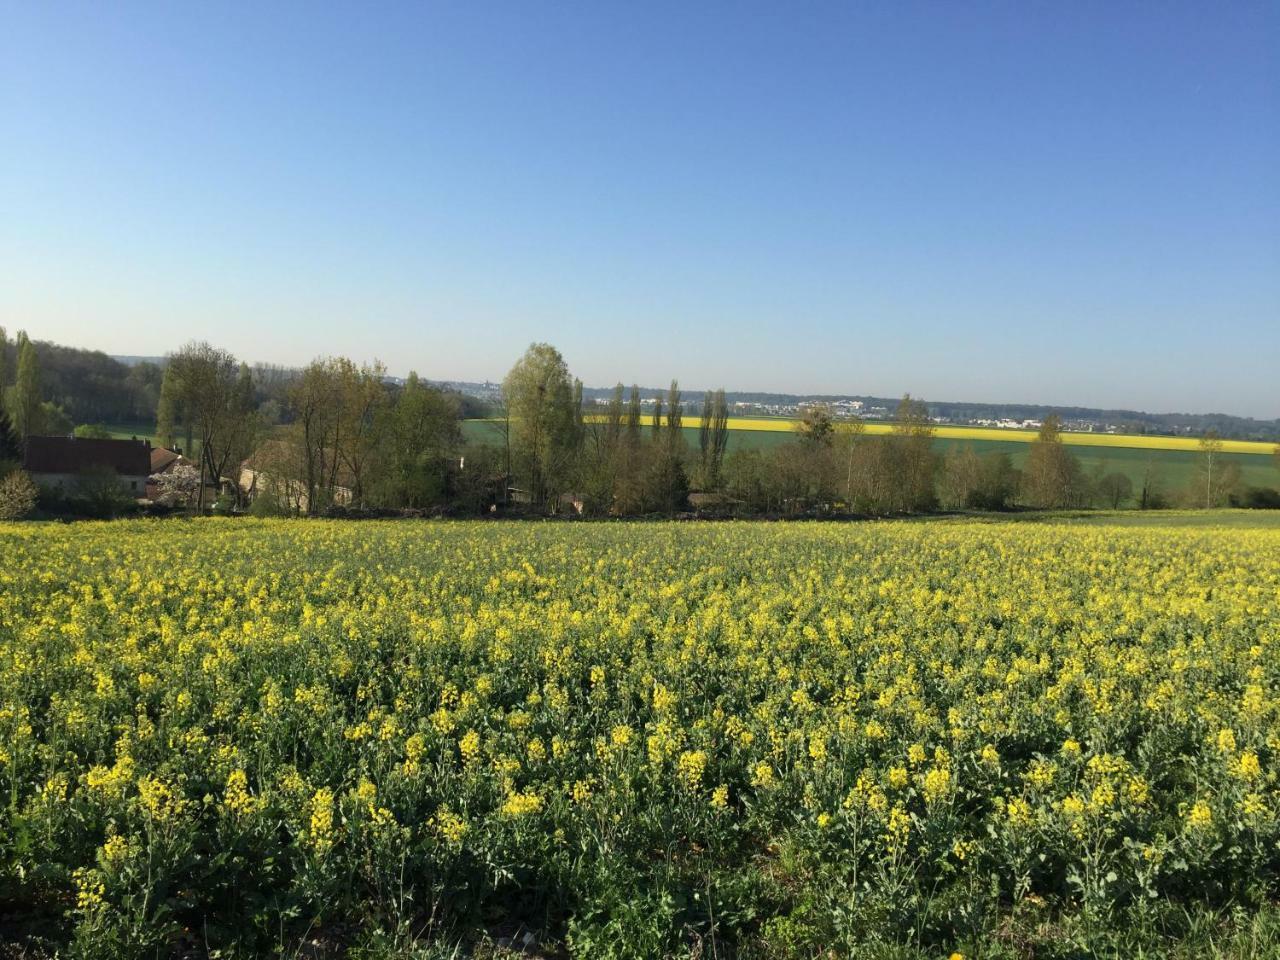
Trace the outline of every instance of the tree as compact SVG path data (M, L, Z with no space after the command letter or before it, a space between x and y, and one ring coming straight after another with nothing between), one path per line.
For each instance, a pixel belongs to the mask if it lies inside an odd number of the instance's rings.
M1121 504L1132 498L1133 494L1133 483L1125 473L1112 472L1104 475L1097 481L1097 488L1104 505L1108 506L1113 509L1118 509Z
M447 490L447 464L461 443L457 406L454 398L421 381L415 372L411 372L393 404L384 407L381 415L383 423L377 434L379 441L378 469L371 479L375 500L383 505L419 509L440 502ZM481 469L485 477L477 481L472 492L478 499L488 491L479 484L488 482L490 474L499 473L497 461L472 463L469 456L467 474ZM505 488L505 471L499 478Z
M12 388L9 409L14 430L23 441L28 437L39 433L42 428L42 405L39 361L35 345L24 332L19 332L17 340L18 354L16 378Z
M102 425L94 424L82 424L75 427L73 433L73 437L84 439L111 439L114 435Z
M12 470L0 477L0 520L14 520L23 518L33 511L38 499L38 489L27 474L20 470Z
M4 473L8 464L18 465L22 462L23 456L22 442L13 429L7 412L0 406L0 474Z
M196 467L179 462L165 472L154 477L158 492L158 500L162 503L177 506L189 506L199 497L200 473Z
M668 446L674 455L679 455L684 452L685 444L683 434L683 403L677 380L673 379L670 384L666 407L666 434Z
M305 513L313 515L332 501L339 459L337 450L341 432L342 404L342 371L337 361L329 358L318 358L310 363L291 385L288 395L293 418L292 441L298 452L299 482L303 488Z
M157 441L162 447L171 448L175 446L177 417L177 385L172 367L166 366L162 379L157 408L157 426L156 435Z
M513 463L527 481L532 502L543 506L553 498L568 474L578 437L572 385L564 359L554 347L544 343L533 343L511 369L503 383L503 395L512 424Z
M205 342L193 341L169 357L167 369L172 373L172 399L183 412L199 443L199 462L202 479L196 505L202 509L206 485L215 486L233 462L251 452L252 432L247 428L252 412L252 393L245 394L245 369L238 367L232 355Z
M698 483L703 491L714 491L720 487L722 467L728 440L728 410L724 389L720 388L713 393L709 391L705 396L701 413L699 432L699 462Z
M934 430L924 401L914 400L909 393L904 395L897 409L890 437L891 445L890 470L897 473L894 510L919 511L932 509L937 503L936 488L937 458L933 450ZM885 478L892 488L893 481Z
M1144 465L1138 499L1138 508L1142 510L1155 509L1163 509L1166 505L1166 498L1163 491L1162 479L1152 458L1148 458Z
M1061 418L1052 413L1043 422L1036 440L1032 441L1023 476L1024 498L1031 506L1047 509L1056 509L1081 506L1084 498L1084 477L1078 459L1067 450L1061 439Z
M642 416L642 408L639 387L633 384L630 391L626 417L626 431L628 443L633 447L639 444L640 439Z
M1203 506L1207 509L1220 504L1221 499L1221 487L1220 476L1215 476L1215 470L1220 467L1224 445L1216 429L1208 429L1199 441L1198 475L1200 488L1203 493Z
M865 423L857 417L840 422L836 429L835 446L840 459L844 466L844 485L843 492L846 510L854 510L854 469L858 447L865 433Z
M5 413L4 409L5 405L4 401L7 376L7 364L8 344L7 333L4 327L0 325L0 413Z
M337 360L340 392L339 432L336 441L337 456L350 479L353 504L363 506L366 501L369 468L379 446L381 428L386 424L382 412L389 399L385 384L386 368L380 361L358 367L345 357Z
M800 420L796 425L796 431L803 443L811 446L828 447L832 445L835 431L833 418L828 405L815 403L805 406Z

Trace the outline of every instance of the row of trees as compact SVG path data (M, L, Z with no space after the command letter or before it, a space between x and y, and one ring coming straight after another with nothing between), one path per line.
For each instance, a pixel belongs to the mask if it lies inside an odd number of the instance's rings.
M391 383L381 362L359 366L346 357L318 359L288 378L270 410L256 400L254 372L226 351L198 341L169 356L160 390L156 440L164 446L182 446L198 460L201 481L195 502L202 507L207 490L216 490L221 480L230 479L240 493L242 461L256 476L255 494L262 497L259 510L316 513L336 504L355 507L425 507L441 502L448 492L449 466L460 448L459 409L452 397L411 375L401 387Z
M1089 472L1063 442L1061 418L1048 415L1019 470L1008 454L957 446L940 455L926 405L908 395L899 403L889 433L872 435L859 420L834 420L829 408L819 404L808 407L792 439L773 448L728 451L727 406L723 389L702 397L696 447L685 440L683 399L677 382L645 412L636 386L628 394L620 383L606 405L584 412L581 383L572 378L561 355L548 344L533 344L511 370L503 383L504 414L498 424L516 497L539 510L581 509L585 513L625 515L693 509L721 512L783 514L835 512L880 515L948 509L1004 510L1017 506L1051 509L1110 507L1219 506L1243 502L1239 464L1221 457L1222 442L1211 432L1205 436L1191 483L1184 490L1169 490L1154 461L1147 464L1137 485L1125 472L1108 470L1103 462Z
M503 381L501 410L487 420L489 433L463 443L463 399L424 383L414 373L402 384L389 379L382 363L359 365L345 357L319 358L300 371L249 367L224 350L195 341L167 357L157 393L157 440L162 445L181 448L197 466L169 477L163 494L203 509L216 496L241 498L250 483L259 510L314 514L335 506L420 509L449 506L470 512L501 506L538 512L579 511L594 515L630 515L686 511L749 514L849 513L879 515L949 509L1059 508L1184 505L1217 506L1241 501L1240 470L1214 434L1206 434L1190 487L1170 493L1151 464L1137 485L1123 472L1086 471L1062 441L1060 419L1048 416L1019 471L1007 454L959 446L940 454L926 406L908 395L901 400L889 432L872 434L858 420L836 420L822 404L808 407L793 436L769 449L729 449L728 404L721 389L687 402L675 380L664 397L643 400L639 388L617 384L608 400L584 409L583 388L554 346L533 343ZM28 435L50 431L38 355L29 338L18 335L12 383L2 362L11 352L0 347L0 383L16 449Z

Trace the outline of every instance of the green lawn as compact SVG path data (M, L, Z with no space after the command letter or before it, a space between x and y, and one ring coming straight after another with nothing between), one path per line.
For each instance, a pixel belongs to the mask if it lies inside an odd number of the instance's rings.
M146 440L155 443L155 424L148 422L134 422L136 423L105 424L104 428L115 438L126 439L136 438L140 440Z

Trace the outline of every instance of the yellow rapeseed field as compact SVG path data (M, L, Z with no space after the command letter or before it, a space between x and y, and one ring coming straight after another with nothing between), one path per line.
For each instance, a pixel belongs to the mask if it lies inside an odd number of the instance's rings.
M277 949L309 931L337 929L366 946L528 926L576 956L866 956L877 943L897 957L1020 956L1011 944L1103 952L1156 944L1228 905L1257 914L1280 894L1280 531L1052 526L1038 523L690 524L453 523L203 520L0 527L0 892L13 911L67 918L69 950L84 956L156 955L194 940L238 957Z
M1064 444L1080 446L1200 452L1199 438L1081 432L1063 432L1060 436ZM1035 430L1004 429L1000 428L938 425L933 430L939 439L978 441L1001 441L1030 443L1038 437ZM727 428L736 431L796 432L799 420L783 418L728 417ZM1222 440L1222 452L1272 456L1277 449L1277 443L1237 440ZM885 422L865 421L860 428L868 435L888 435L893 429L893 424ZM603 416L589 415L586 419L593 422L603 422ZM698 420L685 418L684 426L698 426ZM837 421L838 430L848 421Z

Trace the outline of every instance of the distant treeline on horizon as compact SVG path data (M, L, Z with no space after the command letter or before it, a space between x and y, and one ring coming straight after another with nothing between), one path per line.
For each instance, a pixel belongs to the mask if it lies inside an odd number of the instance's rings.
M34 339L40 360L44 388L50 402L62 409L73 424L133 424L154 421L165 357L113 356L100 352ZM1280 418L1261 419L1217 413L1150 413L1145 411L1026 403L1000 403L928 400L926 404L930 417L955 422L986 420L1042 420L1052 412L1067 422L1090 421L1114 425L1120 432L1138 434L1199 435L1210 429L1227 439L1280 441ZM861 402L866 410L894 411L899 399L855 394L799 394L725 390L726 403L784 407L810 403ZM491 412L498 384L463 381L424 381L459 395L464 417L481 417ZM263 381L289 378L303 369L267 364L252 364L255 377ZM614 388L583 386L584 402L608 401ZM0 367L12 370L16 367L15 343L10 338L0 346L8 354L0 359ZM642 400L651 401L665 396L668 388L638 387ZM690 391L689 413L697 413L703 391Z

